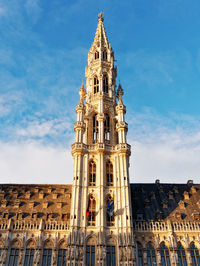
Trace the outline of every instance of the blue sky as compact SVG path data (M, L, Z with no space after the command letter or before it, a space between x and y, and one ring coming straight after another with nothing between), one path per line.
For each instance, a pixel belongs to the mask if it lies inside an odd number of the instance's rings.
M134 0L128 1L52 0L0 0L0 162L1 182L40 183L71 183L72 177L72 159L70 153L70 145L74 141L73 124L75 120L75 106L79 99L78 91L84 76L85 67L87 63L87 54L93 40L97 24L97 14L103 10L108 39L114 49L119 78L125 92L124 101L127 107L126 119L129 125L128 141L132 144L131 170L131 182L153 182L158 178L163 182L186 182L189 178L199 183L200 171L200 39L199 31L200 25L199 15L200 11L200 2L196 0Z

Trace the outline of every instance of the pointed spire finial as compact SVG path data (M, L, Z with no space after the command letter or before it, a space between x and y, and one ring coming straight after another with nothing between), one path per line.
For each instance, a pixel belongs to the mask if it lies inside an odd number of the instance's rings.
M122 99L122 95L123 97L124 92L121 86L120 81L119 80L119 83L117 91L117 96L119 100L119 105L122 105L123 104Z
M102 12L100 13L99 13L98 17L98 21L102 21L103 23L104 19L103 17L104 13Z
M83 104L84 104L85 92L84 83L83 85L83 81L82 79L82 84L80 90L79 91L80 99L80 103Z

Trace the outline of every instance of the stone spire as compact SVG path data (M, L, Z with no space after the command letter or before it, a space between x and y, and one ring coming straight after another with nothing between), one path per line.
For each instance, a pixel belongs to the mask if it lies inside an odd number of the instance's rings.
M93 45L98 47L101 46L110 47L110 45L108 41L108 38L107 38L105 29L103 21L104 21L103 14L104 13L100 13L98 16L98 22L97 29L95 35L94 41L92 45L93 47Z

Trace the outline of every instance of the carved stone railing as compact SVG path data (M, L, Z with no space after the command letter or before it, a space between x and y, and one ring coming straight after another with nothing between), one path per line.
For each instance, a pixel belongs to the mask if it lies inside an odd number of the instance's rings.
M165 232L169 231L178 232L200 232L200 221L199 223L195 222L164 222L166 221L154 222L134 221L133 224L133 230L136 232Z
M83 150L94 151L98 151L99 149L103 149L109 152L115 151L126 150L130 152L131 150L131 145L130 145L126 143L119 144L115 145L106 144L102 143L97 143L92 145L88 145L81 143L75 143L70 147L72 147L72 151L77 150Z
M9 228L10 222L7 220L1 220L0 223L0 230L7 230Z
M10 228L10 230L18 230L20 231L34 230L55 231L64 231L69 230L69 226L67 222L63 221L47 221L39 220L35 221L29 220L20 220L15 221L11 221L11 226L9 226L9 223L7 222L2 223L2 220L0 224L0 229L2 230L6 230Z
M196 231L200 232L200 221L199 223L195 222L173 222L172 224L172 228L174 232L179 232L179 231L183 232L187 232Z
M64 231L69 230L69 226L67 222L62 221L56 222L58 221L46 221L44 224L44 230L48 230L53 231L51 230L60 231Z
M166 222L145 222L139 221L137 222L133 222L133 230L137 232L161 232L161 231L165 232L169 230L168 225Z
M41 221L37 221L27 220L28 221L24 220L20 220L22 221L16 220L18 221L13 221L12 223L12 227L10 227L14 230L39 230L40 228Z

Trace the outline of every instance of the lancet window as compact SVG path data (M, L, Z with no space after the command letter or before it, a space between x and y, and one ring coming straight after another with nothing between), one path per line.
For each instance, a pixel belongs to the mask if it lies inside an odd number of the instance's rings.
M13 266L18 265L19 253L19 249L17 248L11 248L10 253L9 262L8 264L9 266Z
M194 244L193 242L190 247L190 252L192 260L192 265L195 266L199 266L200 264L200 253L199 251Z
M109 160L106 164L106 180L107 186L113 186L113 166L111 162Z
M107 51L105 50L103 50L102 56L103 60L107 60Z
M99 124L97 119L97 115L94 115L93 118L93 142L96 143L98 142L99 130Z
M99 81L97 77L94 77L94 94L98 93L99 91Z
M42 266L47 266L51 265L52 255L52 245L50 241L47 241L44 246L42 260Z
M11 247L9 259L8 265L11 266L19 265L18 264L20 249L20 244L18 240L17 240L13 242Z
M95 244L94 239L90 238L87 242L86 249L86 266L95 266Z
M155 250L152 244L150 242L147 247L147 260L148 266L155 266L157 265L156 260L156 255Z
M105 115L104 128L104 139L107 141L111 140L110 139L110 118L108 114Z
M114 226L115 221L114 212L114 200L110 195L107 197L106 204L106 216L107 226Z
M32 266L33 264L34 252L36 251L33 249L28 249L30 248L26 249L25 254L25 259L24 266Z
M137 243L137 248L138 262L138 266L143 266L143 251L142 247L140 243Z
M58 264L56 265L61 266L66 266L66 249L59 249L58 252Z
M29 241L29 243L27 245L25 252L25 257L24 266L32 266L33 264L34 255L35 251L35 243L33 241Z
M95 53L95 60L98 59L99 59L99 52L97 50Z
M88 226L95 226L96 214L96 202L95 198L91 195L89 198L87 212L86 210L86 214L88 218Z
M94 161L92 161L94 160L90 161L89 166L89 186L95 186L96 184L96 165Z
M107 246L106 249L106 255L107 265L114 266L116 265L116 257L115 250L115 246Z
M178 262L180 266L187 266L187 263L185 250L181 244L179 243L177 247Z
M108 93L108 77L105 73L103 76L103 92Z
M163 244L165 243L161 244L160 248L161 262L162 266L168 266L172 265L170 263L169 251L165 244Z

